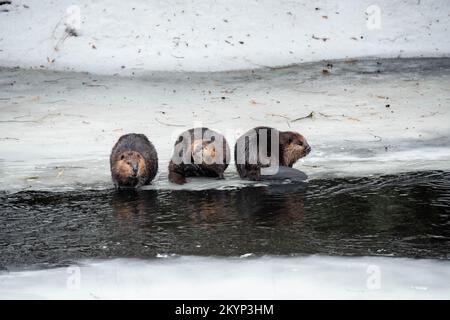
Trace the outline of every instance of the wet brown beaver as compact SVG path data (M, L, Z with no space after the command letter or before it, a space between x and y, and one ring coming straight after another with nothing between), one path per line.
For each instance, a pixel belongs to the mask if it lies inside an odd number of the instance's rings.
M186 183L186 177L212 177L223 178L223 174L228 166L230 158L230 150L227 142L224 136L212 130L204 128L193 128L182 133L178 138L175 144L172 158L169 164L169 179L172 183L181 184Z
M283 132L273 128L267 127L257 127L248 131L238 139L235 145L235 154L234 156L237 170L241 178L253 180L287 179L292 178L302 180L306 180L306 175L300 171L292 168L292 165L299 159L309 154L311 149L305 138L297 132L287 131Z
M110 157L111 175L116 188L129 187L138 187L149 184L154 178L158 170L158 159L156 150L152 144L145 135L140 134L131 133L121 136L113 148Z

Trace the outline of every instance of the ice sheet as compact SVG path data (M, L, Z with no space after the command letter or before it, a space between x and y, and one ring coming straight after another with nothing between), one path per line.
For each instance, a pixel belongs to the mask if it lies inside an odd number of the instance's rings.
M450 90L450 59L401 59L397 60L370 60L333 62L333 68L323 63L304 64L300 66L273 70L208 73L155 73L140 77L117 77L45 71L27 71L20 69L2 69L0 73L0 190L44 189L57 190L70 190L76 188L112 188L109 171L109 154L114 143L123 134L130 132L145 133L155 145L160 159L159 174L150 188L226 188L246 185L238 177L233 163L226 171L226 180L200 179L181 187L167 183L167 166L175 139L179 133L195 126L207 126L224 134L232 148L237 137L249 129L259 125L268 125L283 130L292 130L303 133L312 147L312 153L294 166L314 178L328 176L358 176L430 169L447 170L450 166ZM323 74L323 68L331 70L329 74Z
M68 267L35 271L29 270L0 272L0 298L5 299L23 298L28 299L450 299L450 265L448 261L371 257L346 258L325 256L293 257L262 257L256 258L249 254L244 255L240 258L223 258L177 257L161 254L158 260L142 260L126 259L83 261Z

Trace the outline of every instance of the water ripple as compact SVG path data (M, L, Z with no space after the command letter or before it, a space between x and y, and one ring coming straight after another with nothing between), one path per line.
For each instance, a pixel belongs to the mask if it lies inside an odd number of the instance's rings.
M65 192L21 192L12 194L0 193L0 267L32 264L59 265L83 258L105 258L120 257L153 258L160 254L237 256L250 252L259 255L273 254L288 255L318 254L339 255L374 255L450 259L450 172L427 171L383 176L313 180L305 184L287 184L239 188L231 190L145 190L137 192L116 192L112 190L89 190Z

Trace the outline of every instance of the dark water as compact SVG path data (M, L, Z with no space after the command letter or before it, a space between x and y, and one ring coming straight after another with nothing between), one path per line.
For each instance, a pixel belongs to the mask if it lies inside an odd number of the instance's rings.
M111 190L58 193L40 192L24 192L0 195L0 266L62 265L81 258L137 257L152 258L158 253L171 253L183 255L240 255L245 253L281 255L302 254L352 255L379 255L424 258L450 259L450 172L434 171L368 178L316 180L306 185L277 185L269 187L249 187L233 190L181 191L158 190L119 193Z

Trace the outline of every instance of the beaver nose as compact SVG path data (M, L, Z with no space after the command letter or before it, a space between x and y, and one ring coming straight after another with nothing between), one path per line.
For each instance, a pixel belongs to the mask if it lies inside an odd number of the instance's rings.
M308 154L310 153L311 149L311 148L308 144L305 149L305 153Z
M136 176L137 172L138 172L138 168L137 164L132 163L131 166L133 175Z

